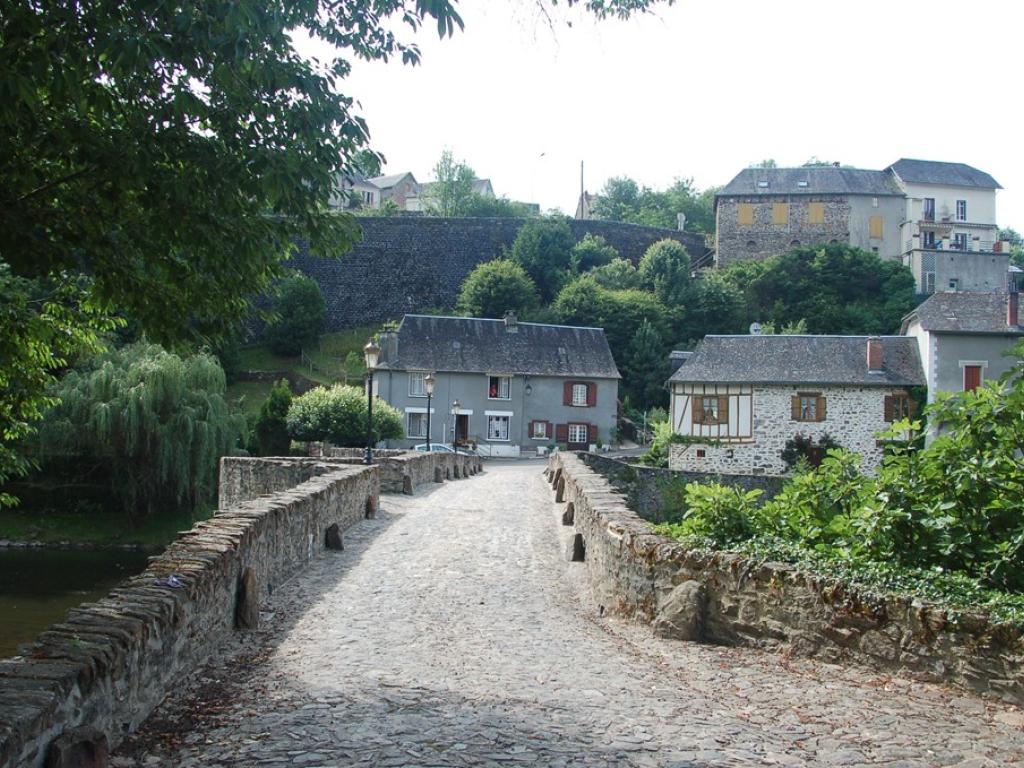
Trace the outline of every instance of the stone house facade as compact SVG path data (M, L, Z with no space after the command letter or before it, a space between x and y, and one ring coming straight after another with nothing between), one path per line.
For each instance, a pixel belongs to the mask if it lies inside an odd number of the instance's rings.
M381 335L381 358L375 374L375 388L380 397L403 413L406 434L403 439L389 442L389 447L407 448L427 442L470 445L487 456L517 456L558 445L575 451L611 441L616 424L619 374L602 329L519 322L511 312L502 320L476 318L405 315L397 331ZM428 436L428 401L424 380L427 373L434 374L435 390L429 401L430 416Z
M839 242L875 252L886 259L898 259L901 253L899 233L904 207L904 195L890 173L878 171L828 166L805 168L750 168L742 170L716 197L716 257L718 266L723 267L740 260L762 260L802 246L813 246Z
M708 336L668 380L671 396L670 417L674 432L687 440L670 448L669 469L726 474L783 475L790 469L781 455L788 441L800 434L817 442L826 434L845 449L862 455L862 467L870 473L880 465L883 450L876 435L914 411L909 388L925 384L916 343L907 337L753 336Z

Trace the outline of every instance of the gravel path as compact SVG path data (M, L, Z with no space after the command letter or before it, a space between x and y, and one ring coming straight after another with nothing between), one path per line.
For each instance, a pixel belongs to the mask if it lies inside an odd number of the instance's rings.
M383 496L379 518L359 524L347 537L345 551L327 554L301 575L276 591L263 630L240 637L150 717L146 727L119 748L114 766L511 766L804 766L1024 766L1024 718L1019 711L940 687L762 652L665 641L653 638L647 628L598 617L583 579L583 565L564 561L565 536L539 463L487 463L485 475L420 490L416 497Z

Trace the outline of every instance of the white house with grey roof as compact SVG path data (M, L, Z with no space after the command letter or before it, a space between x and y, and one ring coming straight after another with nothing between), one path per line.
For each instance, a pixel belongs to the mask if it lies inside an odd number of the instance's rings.
M817 442L826 433L841 446L862 456L862 468L871 473L882 460L882 448L876 436L896 421L910 415L914 407L909 389L926 384L915 340L905 337L751 335L747 336L707 336L668 380L671 398L670 415L673 430L687 440L670 448L670 469L727 474L783 475L789 470L781 455L788 441L801 434Z
M619 373L602 329L519 322L512 312L503 319L406 315L396 331L382 334L380 362L374 379L379 396L404 414L406 435L396 446L407 447L428 442L472 444L485 456L514 456L557 445L575 450L610 442L616 425ZM436 382L430 406L430 435L427 434L427 395L424 379L431 372Z
M1015 360L1005 354L1024 338L1024 330L1020 323L1018 293L940 292L931 296L905 317L900 332L916 341L928 385L928 403L933 402L938 392L957 392L972 390L985 381L998 379L1012 368Z

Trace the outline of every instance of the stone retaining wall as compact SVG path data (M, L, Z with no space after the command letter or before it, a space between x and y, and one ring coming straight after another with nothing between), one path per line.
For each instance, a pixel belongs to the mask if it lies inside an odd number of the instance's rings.
M272 460L233 459L224 461L232 480L222 484L222 493L233 502L180 537L141 574L125 581L105 598L69 611L67 618L40 635L29 654L0 662L0 768L43 766L54 738L87 725L93 743L115 745L125 733L137 728L180 677L202 663L234 628L258 625L260 598L319 554L333 534L333 545L340 544L340 533L377 508L379 468L296 462L291 466ZM278 491L246 502L237 499L268 491Z
M689 482L715 482L749 491L755 489L763 490L760 500L765 501L780 493L784 480L777 477L746 475L722 475L675 470L632 464L598 454L581 452L579 456L588 466L607 479L613 488L627 496L630 508L642 518L652 523L677 522L670 514L670 501L666 499L666 492Z
M556 500L568 504L563 521L571 521L577 534L575 559L584 558L596 598L602 610L650 623L660 635L728 644L766 647L834 662L851 662L931 681L942 681L1017 704L1024 704L1024 639L1019 628L994 624L981 614L953 615L942 608L905 597L873 595L826 576L805 573L784 563L759 563L735 554L690 551L674 540L652 533L650 526L629 508L628 499L575 455L563 452L552 455L548 470L556 490Z

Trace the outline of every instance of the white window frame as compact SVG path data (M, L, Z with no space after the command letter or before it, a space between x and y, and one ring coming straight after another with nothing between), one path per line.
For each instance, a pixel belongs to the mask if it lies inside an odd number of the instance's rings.
M426 409L420 409L415 411L407 411L406 418L406 437L412 439L427 438L426 432L427 428ZM413 433L411 427L414 417L418 418L422 431L419 433Z
M967 199L958 199L956 202L956 221L967 221Z
M423 398L427 397L425 381L425 378L428 372L425 371L421 372L409 372L409 397ZM416 391L419 387L414 388L414 382L419 382L422 388L422 391Z
M512 377L505 375L491 375L489 374L487 378L487 399L492 400L511 400L511 383ZM490 393L491 391L491 383L492 379L498 379L498 396L492 397ZM504 382L505 396L501 396L502 388L502 382Z
M512 413L504 413L488 412L486 416L487 418L487 442L511 442L511 429ZM494 436L492 429L492 424L496 423L500 423L500 420L504 420L505 427L504 431L505 437Z
M589 385L585 383L574 383L572 386L572 390L571 405L574 407L586 407L588 403ZM577 396L582 390L582 400Z
M547 440L551 437L547 431L547 422L544 420L538 420L533 422L533 425L531 431L530 438L536 440ZM537 435L537 427L541 427L543 434Z
M567 426L567 444L587 444L589 437L589 430L587 424L579 423L569 423ZM574 430L578 430L582 428L583 440L572 440L573 436Z

